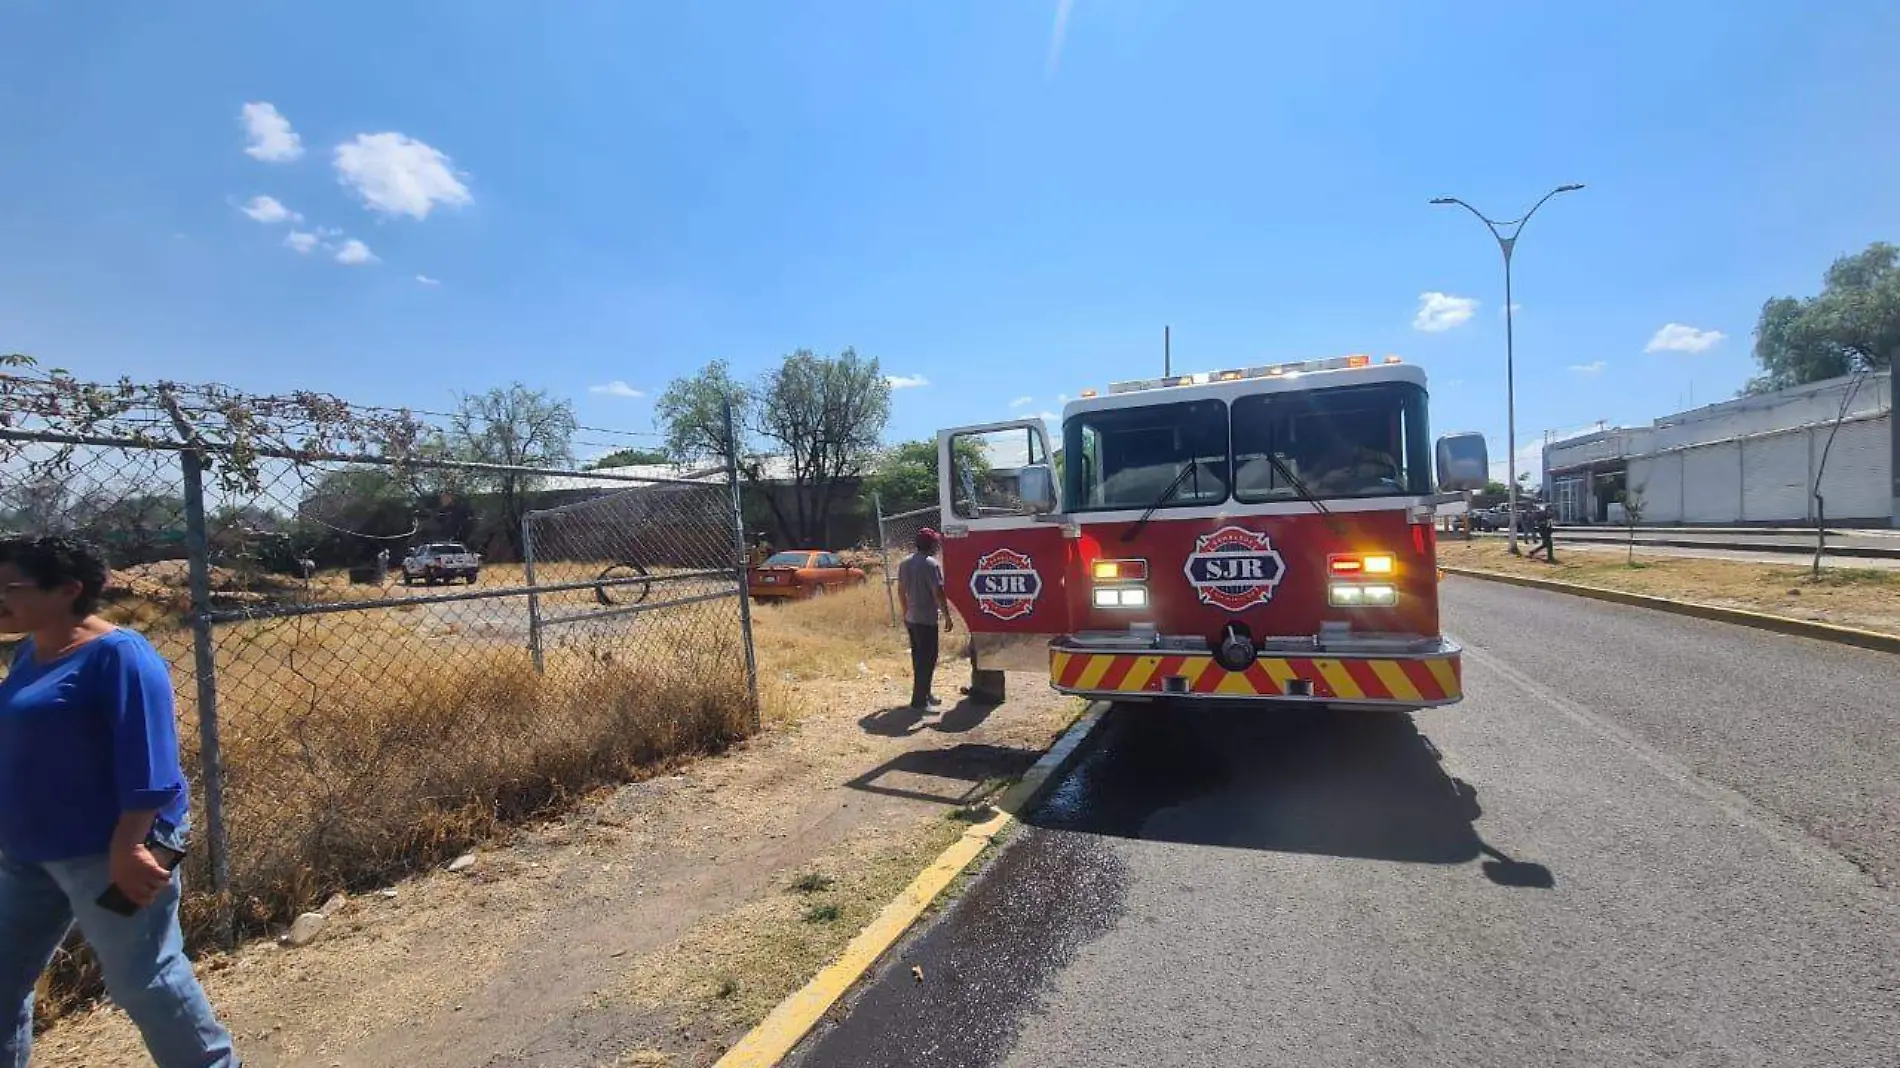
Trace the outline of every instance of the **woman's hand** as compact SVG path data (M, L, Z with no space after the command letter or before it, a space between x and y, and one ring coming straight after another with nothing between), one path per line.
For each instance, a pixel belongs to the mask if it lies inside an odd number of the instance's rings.
M109 856L109 871L112 881L128 899L141 907L151 904L171 881L171 874L157 861L143 844L137 844L127 849L113 849Z

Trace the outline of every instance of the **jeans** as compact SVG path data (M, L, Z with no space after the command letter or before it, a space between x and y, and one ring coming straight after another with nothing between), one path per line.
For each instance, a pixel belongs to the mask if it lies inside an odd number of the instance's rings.
M228 1032L216 1018L184 952L178 914L181 884L177 875L157 899L128 918L97 906L96 900L110 883L108 857L100 855L30 864L0 855L0 1005L9 1006L14 1018L0 1024L0 1068L27 1068L32 1045L33 987L75 921L100 962L109 996L133 1019L157 1068L234 1068L238 1064Z
M931 694L931 685L939 654L939 634L936 626L932 624L907 623L911 654L913 677L912 708L926 708Z

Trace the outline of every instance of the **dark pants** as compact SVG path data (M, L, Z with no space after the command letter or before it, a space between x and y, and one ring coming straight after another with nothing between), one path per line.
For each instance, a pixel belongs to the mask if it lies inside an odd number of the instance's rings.
M1548 562L1554 563L1554 538L1552 532L1542 530L1539 534L1539 544L1530 551L1529 555L1534 556L1539 552L1544 553Z
M911 703L913 707L926 707L931 691L932 678L939 656L939 631L935 625L907 623L913 672L913 690Z

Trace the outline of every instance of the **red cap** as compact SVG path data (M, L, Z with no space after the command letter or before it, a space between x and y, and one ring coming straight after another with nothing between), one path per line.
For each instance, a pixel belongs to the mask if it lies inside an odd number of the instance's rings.
M942 541L941 534L933 528L925 527L918 531L916 536L919 541L927 540L934 543Z

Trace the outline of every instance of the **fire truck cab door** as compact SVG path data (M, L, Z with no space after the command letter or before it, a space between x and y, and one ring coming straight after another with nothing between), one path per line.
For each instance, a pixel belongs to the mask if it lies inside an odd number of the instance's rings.
M973 655L980 668L1047 669L1047 640L1068 630L1066 575L1074 543L1065 537L1059 490L1045 425L1039 418L948 429L938 433L939 483L946 593L971 634Z

